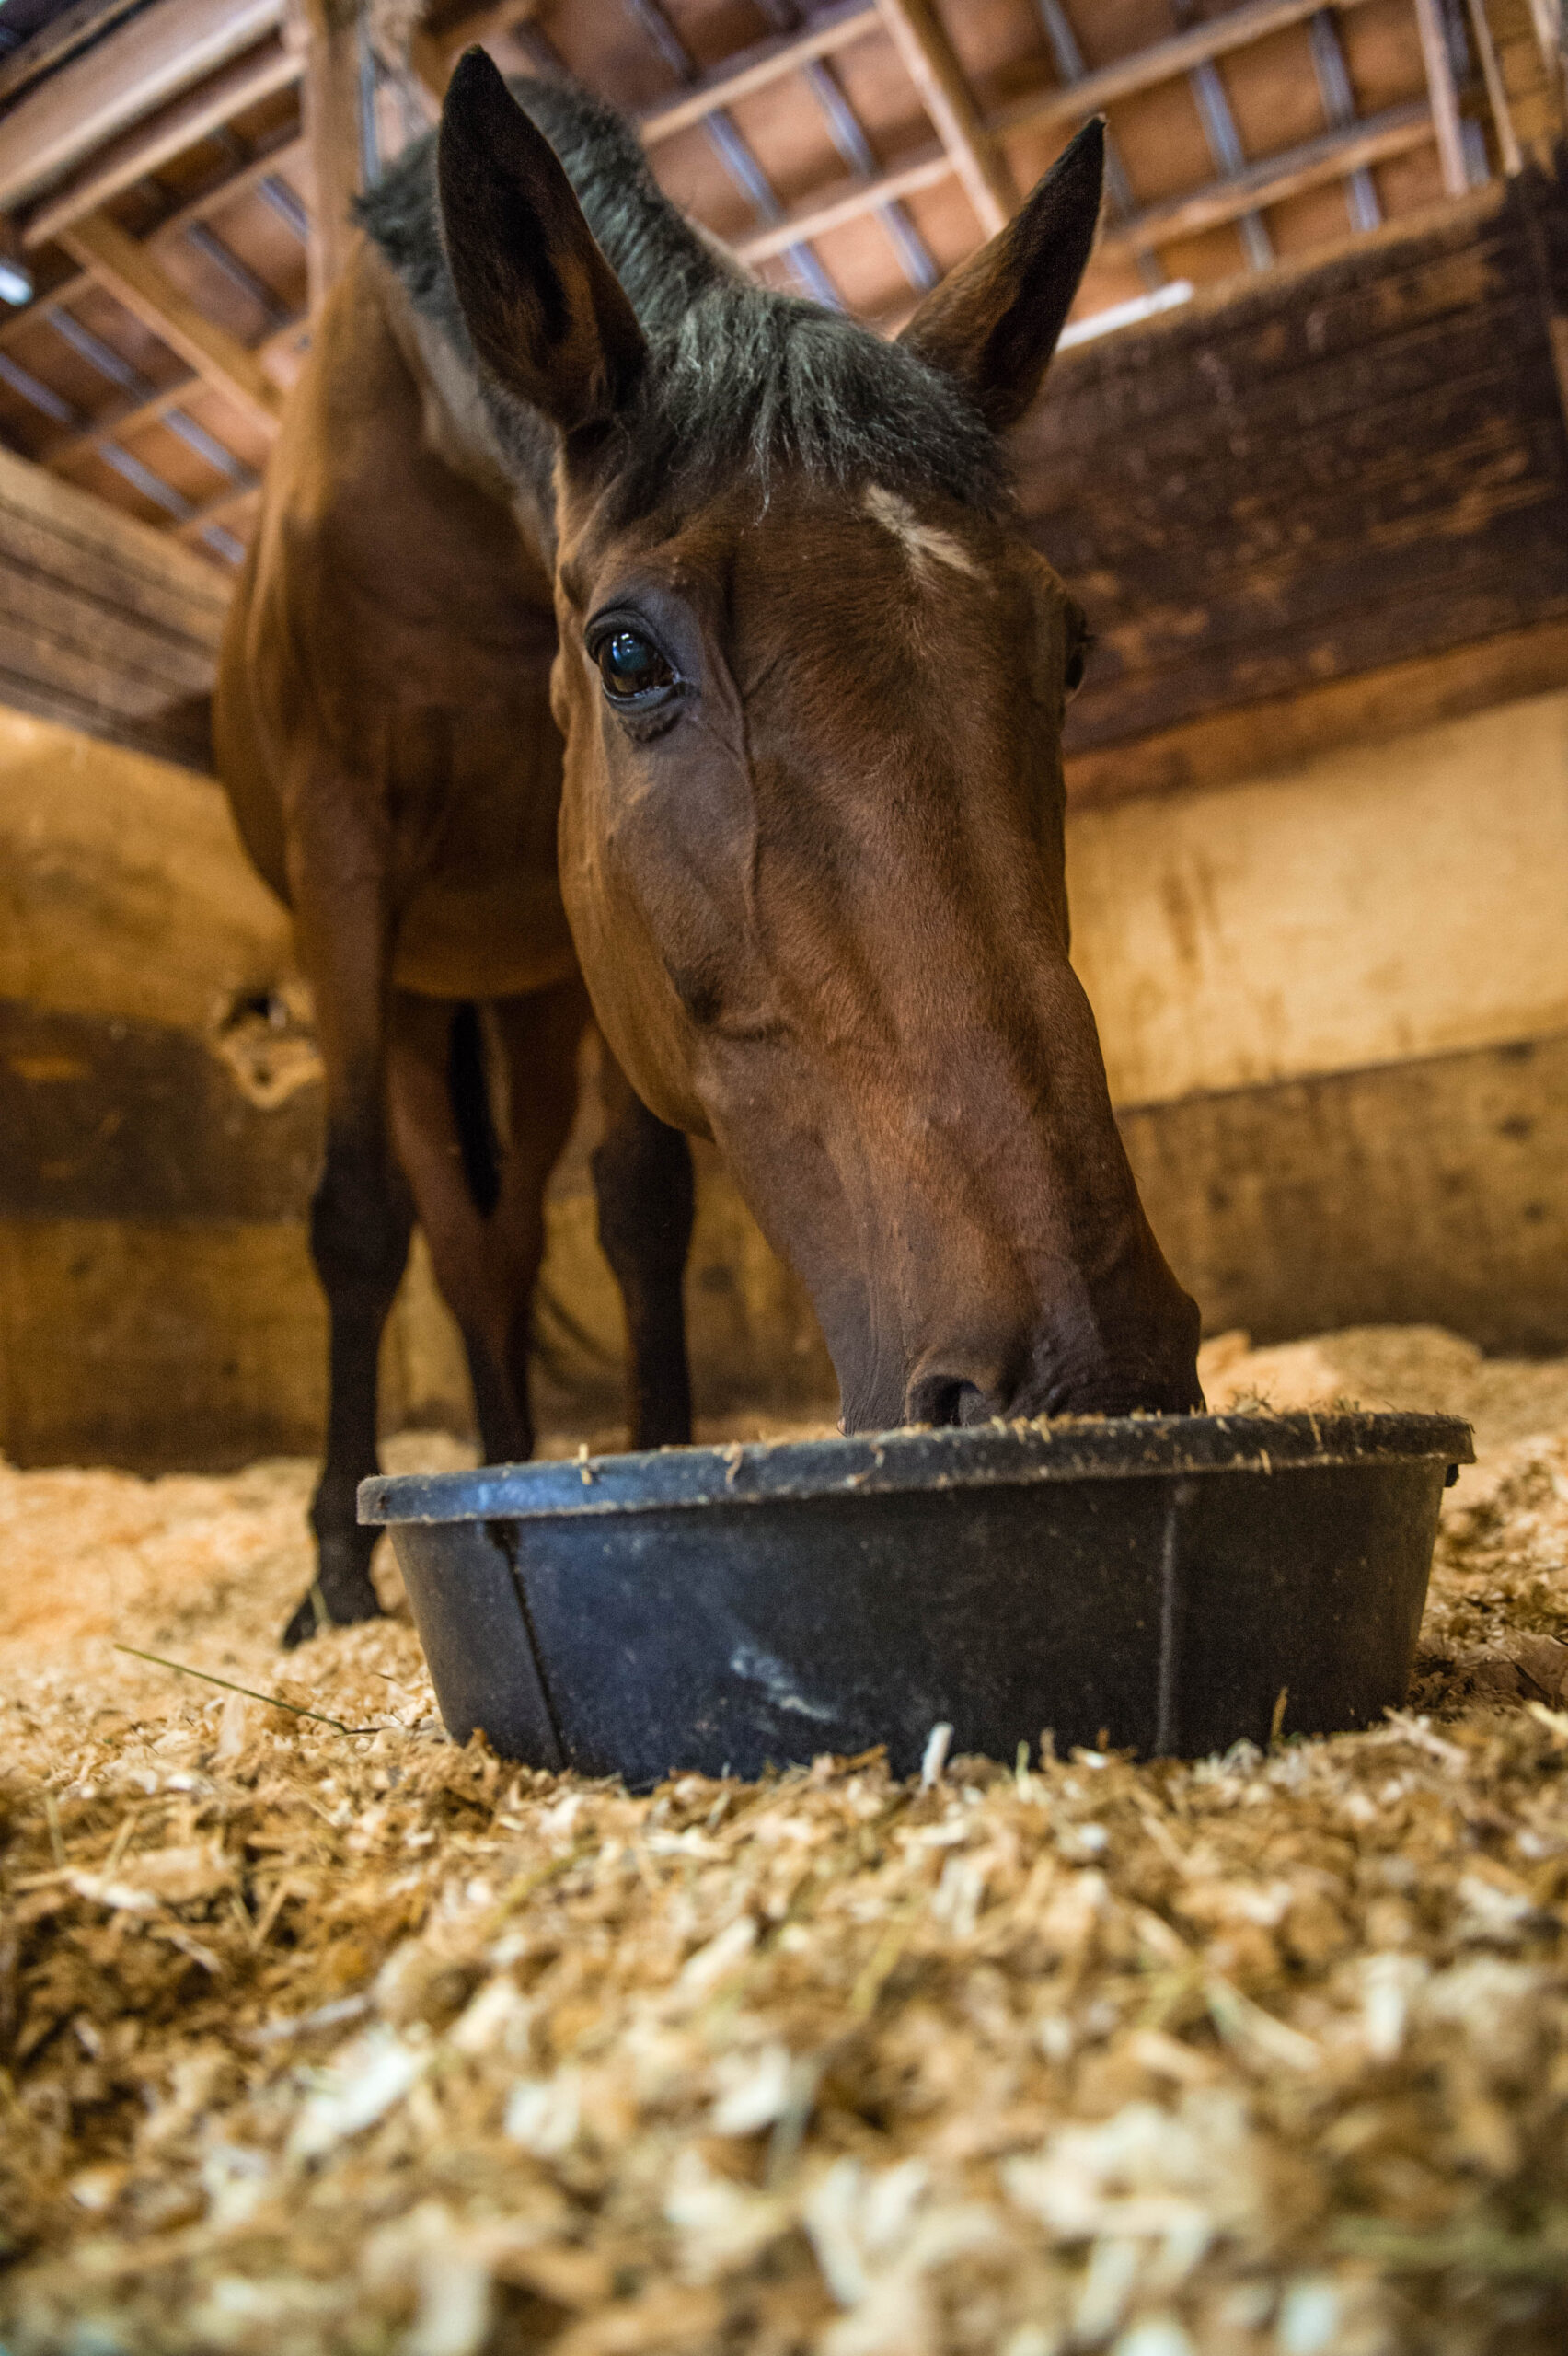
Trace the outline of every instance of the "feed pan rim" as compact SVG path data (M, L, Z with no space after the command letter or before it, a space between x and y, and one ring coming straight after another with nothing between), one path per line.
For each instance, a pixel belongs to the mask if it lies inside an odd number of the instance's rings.
M794 1503L820 1497L1020 1486L1061 1482L1341 1468L1396 1461L1440 1460L1452 1466L1475 1461L1471 1427L1457 1416L1405 1413L1297 1410L1291 1413L1069 1419L942 1428L918 1427L832 1438L727 1443L491 1466L455 1472L373 1475L359 1485L360 1523L382 1525L603 1517L721 1506Z

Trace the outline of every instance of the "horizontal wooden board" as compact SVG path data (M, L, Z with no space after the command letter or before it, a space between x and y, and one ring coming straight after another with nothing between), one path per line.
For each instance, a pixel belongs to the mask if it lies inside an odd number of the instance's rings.
M1385 744L1415 730L1557 688L1568 678L1568 618L1488 638L1463 648L1418 657L1366 674L1354 675L1177 723L1135 741L1080 749L1066 761L1068 808L1086 810L1119 802L1260 778L1350 745Z
M225 1469L271 1453L313 1453L319 1443L325 1401L326 1320L300 1225L229 1223L202 1229L110 1220L0 1220L0 1448L15 1463L117 1463L140 1471Z
M210 691L228 596L228 584L218 572L175 541L119 514L94 496L0 448L0 702L191 767L211 768Z
M29 653L26 668L18 671L0 649L0 705L36 718L54 721L99 740L208 777L213 769L211 696L204 694L166 706L141 721L105 710L104 706L62 685L49 686L37 676L38 666Z
M1412 1322L1442 1324L1497 1354L1553 1353L1568 1347L1568 1033L1536 1040L1123 1110L1118 1116L1148 1216L1172 1265L1199 1303L1208 1333L1241 1326L1262 1343L1355 1324Z
M1100 641L1066 728L1069 757L1130 743L1210 715L1568 618L1568 438L1551 348L1550 312L1568 300L1558 275L1568 241L1568 184L1537 173L1412 235L1383 235L1319 268L1289 271L1234 296L1064 354L1043 403L1020 437L1020 494L1032 532L1084 605Z
M262 1221L302 1218L319 1158L322 1117L319 1087L304 1087L270 1110L254 1103L205 1040L169 1025L43 1008L0 998L0 1218L97 1218Z

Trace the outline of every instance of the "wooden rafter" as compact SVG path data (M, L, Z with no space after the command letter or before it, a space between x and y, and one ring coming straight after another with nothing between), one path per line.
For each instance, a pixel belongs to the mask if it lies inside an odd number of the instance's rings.
M1428 143L1434 134L1431 115L1424 102L1415 102L1360 121L1351 129L1327 133L1252 165L1206 187L1147 209L1102 231L1102 247L1138 249L1175 240L1234 220L1261 205L1274 204Z
M51 414L68 422L44 447L45 464L63 467L179 409L196 385L211 385L270 429L280 402L266 369L275 348L299 341L297 321L249 347L212 324L158 268L158 257L207 212L236 199L283 163L309 153L316 187L309 237L313 307L343 264L350 200L359 185L366 90L362 0L81 0L66 19L85 25L38 87L25 81L0 143L0 203L16 173L16 126L33 143L24 167L36 175L40 147L62 135L59 93L64 87L98 109L77 161L63 174L52 150L42 192L15 223L31 248L55 240L83 264L82 272L0 326L0 346L97 281L184 359L195 374L156 391L131 384L94 418L74 421L57 399ZM870 37L890 40L917 88L938 139L879 169L863 137L858 160L834 134L855 177L820 190L785 214L752 196L760 225L733 248L750 264L786 253L814 265L813 241L955 177L965 188L984 231L992 235L1018 202L1002 140L1023 129L1066 131L1102 107L1207 67L1216 59L1326 12L1323 0L1246 0L1128 56L983 113L964 76L938 8L961 22L962 0L830 0L806 22L730 56L705 75L686 58L687 87L646 111L639 127L651 148L701 123L730 133L727 109L798 74L804 97L826 59ZM1422 31L1429 98L1356 121L1347 100L1323 134L1107 224L1101 249L1137 253L1146 276L1159 274L1158 248L1355 173L1435 138L1449 194L1468 185L1463 132L1441 17L1443 0L1409 0ZM100 209L116 194L232 118L240 107L301 77L305 133L174 213L144 239L132 238ZM456 23L415 33L409 60L432 111L457 55L471 40L498 41L535 14L538 0L497 0ZM191 512L168 490L175 531L189 540L243 511L254 489L230 486ZM193 49L171 60L171 27L210 42L255 19L264 29L192 74ZM1479 41L1506 169L1517 162L1494 53ZM139 112L126 120L103 70L110 52L139 75ZM1474 24L1485 27L1484 0L1463 0ZM768 7L774 25L805 12ZM1333 0L1339 17L1366 0Z
M223 126L248 107L298 80L301 70L300 55L274 35L224 66L120 135L27 214L22 225L23 245L34 250L53 239L75 218L96 209Z
M1005 224L1017 205L1019 194L1007 161L983 121L945 29L928 0L877 0L882 18L987 237L995 235Z
M282 138L275 146L259 151L233 172L170 213L141 241L155 258L177 244L188 229L203 222L240 198L261 180L297 167L306 154L302 137ZM0 349L28 333L43 309L72 301L87 291L93 282L91 271L84 270L54 284L30 306L0 322Z
M62 244L118 300L203 378L269 433L276 428L281 406L280 397L253 352L209 318L173 283L142 247L105 214L86 215L63 233Z
M870 214L885 204L921 191L951 178L956 168L950 152L941 145L924 147L916 157L869 182L852 184L841 193L815 200L786 214L779 222L736 241L732 248L740 260L752 266Z
M1073 125L1116 101L1178 78L1206 64L1316 15L1324 0L1250 0L1250 4L1229 10L1082 76L1069 86L1050 88L1010 103L989 117L993 136L1022 130ZM1335 0L1340 14L1366 4L1366 0Z
M1448 52L1447 33L1439 0L1413 0L1417 20L1445 194L1452 198L1464 194L1468 183L1458 98Z
M282 0L158 0L24 94L6 115L5 140L0 144L0 209L9 209L60 177L125 128L265 37L277 22Z
M209 379L192 371L144 398L136 398L96 415L87 424L72 430L47 445L42 454L43 463L59 471L67 471L73 465L100 450L107 440L117 439L156 422L189 400ZM283 325L250 349L264 372L272 357L291 350L298 341L306 322L297 318Z
M199 542L215 528L225 529L259 498L261 486L258 480L229 489L201 504L191 514L168 526L170 537L187 545Z
M738 54L690 90L643 113L639 125L646 144L656 144L702 121L712 112L727 109L807 65L835 53L881 30L883 17L874 0L840 0L840 5L823 12L801 32L781 36Z
M75 0L0 63L0 103L67 59L88 40L100 37L142 4L140 0Z

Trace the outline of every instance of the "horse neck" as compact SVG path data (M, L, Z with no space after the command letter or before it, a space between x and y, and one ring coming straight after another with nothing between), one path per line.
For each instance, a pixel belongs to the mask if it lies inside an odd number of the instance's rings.
M556 539L553 479L553 437L543 418L532 429L525 422L505 444L470 360L457 351L435 321L419 312L396 273L383 263L380 269L387 320L401 356L420 393L422 436L425 445L448 468L512 514L522 536L548 574L553 572Z

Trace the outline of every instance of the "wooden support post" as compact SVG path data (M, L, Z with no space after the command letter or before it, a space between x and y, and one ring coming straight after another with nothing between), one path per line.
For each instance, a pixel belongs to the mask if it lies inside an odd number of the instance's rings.
M1019 196L1009 167L984 123L945 29L929 0L877 0L882 20L968 194L986 237L1001 230L1018 205Z
M61 243L109 292L209 383L270 433L277 427L281 398L250 350L206 318L166 275L137 243L106 214L92 213L62 232Z
M1506 91L1483 0L1470 0L1470 15L1478 50L1505 175L1511 179L1517 176L1524 164L1507 100Z
M1468 183L1458 102L1439 0L1414 0L1417 20L1445 193L1452 198L1465 194Z
M357 0L302 0L293 27L304 51L302 112L305 136L311 159L315 193L307 253L311 313L317 313L345 267L353 233L350 209L363 182L362 106L362 37Z

